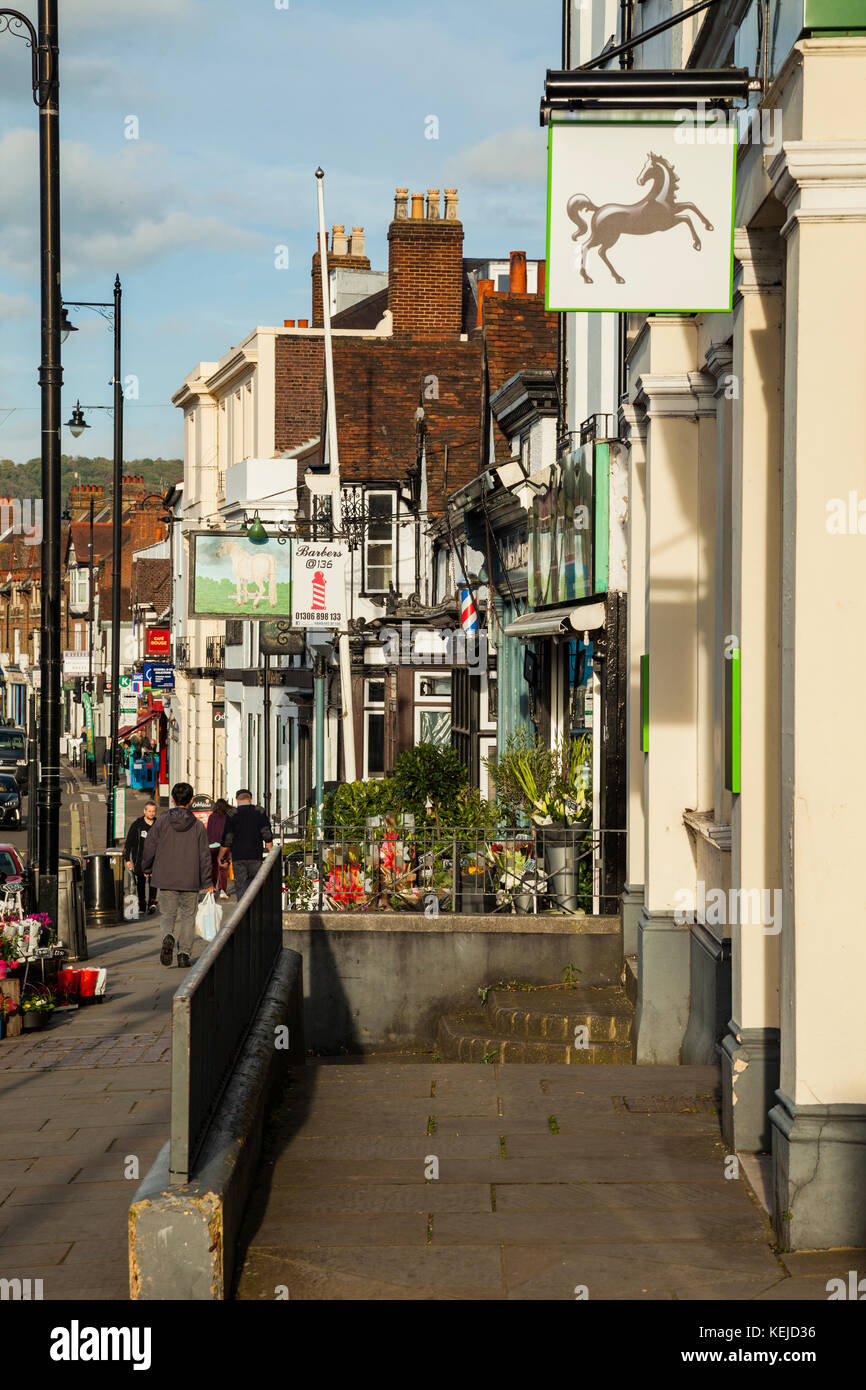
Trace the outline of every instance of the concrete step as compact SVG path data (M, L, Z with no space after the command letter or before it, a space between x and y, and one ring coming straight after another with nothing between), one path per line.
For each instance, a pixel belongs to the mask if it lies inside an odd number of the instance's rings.
M588 1048L575 1047L572 1042L493 1032L486 1012L480 1010L447 1015L440 1018L437 1034L437 1049L442 1061L475 1062L508 1062L566 1064L597 1064L610 1063L629 1064L633 1062L633 1044L629 1041L590 1041Z
M530 990L490 989L486 999L485 1010L491 1032L498 1035L547 1042L574 1043L576 1027L586 1027L590 1043L631 1042L634 1007L620 986L579 986L571 988L551 986Z

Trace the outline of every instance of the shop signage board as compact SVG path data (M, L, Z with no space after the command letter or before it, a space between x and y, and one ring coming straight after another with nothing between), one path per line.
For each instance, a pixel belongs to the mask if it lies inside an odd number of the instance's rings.
M732 126L720 132L719 141L688 139L682 121L652 122L620 120L551 122L548 149L547 309L563 311L728 312L732 309L733 240L736 137Z
M86 651L63 651L63 674L69 676L86 676L89 672L90 654Z
M145 686L149 686L153 689L173 690L175 686L175 670L174 665L153 663L144 663L142 673Z
M89 692L85 691L83 694L83 699L87 753L88 757L92 759L94 756L94 733L92 701Z
M292 626L297 629L338 629L345 626L347 615L345 611L345 576L346 554L344 545L338 542L296 541L294 545Z
M145 655L166 658L170 651L170 627L147 627L145 634Z
M593 477L593 448L592 444L581 446L553 465L533 475L533 482L538 485L530 508L528 528L529 533L528 597L531 609L586 598L594 592Z
M224 702L213 702L212 707L212 728L225 728L225 706Z
M292 593L292 543L280 544L275 535L262 543L253 542L241 532L190 532L191 559L189 603L189 616L260 620L290 616Z

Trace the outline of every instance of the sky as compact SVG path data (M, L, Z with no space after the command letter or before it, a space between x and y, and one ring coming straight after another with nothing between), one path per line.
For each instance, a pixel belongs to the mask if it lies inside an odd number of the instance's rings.
M317 228L315 168L324 167L326 224L363 225L373 269L387 269L387 236L395 188L458 187L466 256L545 255L546 138L537 120L546 69L559 66L561 0L420 0L109 0L60 0L61 255L63 300L110 300L116 272L123 285L123 377L136 376L138 399L126 394L124 457L182 457L181 414L169 400L199 361L216 361L257 326L310 315L310 264ZM38 115L30 97L30 55L21 39L0 32L0 457L20 462L39 455ZM92 310L69 311L79 329L64 345L63 421L79 399L84 408L110 404L113 344L110 324ZM77 441L63 429L63 452L111 456L113 423L107 410L85 411L92 428ZM18 5L35 18L35 0Z

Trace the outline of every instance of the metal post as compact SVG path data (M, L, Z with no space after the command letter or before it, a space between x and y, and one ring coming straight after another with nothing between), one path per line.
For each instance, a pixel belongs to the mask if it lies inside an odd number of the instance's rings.
M268 653L263 653L263 664L264 689L263 700L264 726L264 790L263 805L265 813L270 817L271 797L271 748L270 727L271 705L269 675L270 667L270 657Z
M28 770L27 858L28 868L32 870L37 858L37 821L36 816L38 765L38 739L36 713L36 695L31 693L29 701L28 738L27 748Z
M119 779L118 735L119 727L120 627L122 551L122 504L123 404L121 368L121 283L117 275L114 286L114 451L113 484L113 549L112 572L111 702L110 731L111 745L107 771L107 801L106 846L114 844L114 792Z
M323 185L324 172L320 167L316 172L318 191L318 212L326 378L327 432L332 491L332 519L334 528L339 533L342 529L342 515L334 376L330 312L330 290L327 255L327 233L325 222ZM344 772L347 783L355 782L357 773L354 714L349 637L347 630L339 633L339 651L342 700ZM349 607L344 587L343 612L347 616Z
M318 899L318 910L322 911L323 903L324 856L324 780L325 748L325 717L327 666L324 654L316 653L314 660L315 713L315 727L314 731L315 745L315 794L317 875L319 888Z
M60 330L60 237L58 0L38 0L38 33L41 289L41 405L43 536L41 551L41 688L39 814L39 909L57 922L59 859L60 782L61 626L62 615L60 578L61 482L60 424L62 372Z
M94 499L91 494L89 514L89 560L88 583L88 615L89 637L88 673L88 688L92 699L93 691L93 629L94 607Z

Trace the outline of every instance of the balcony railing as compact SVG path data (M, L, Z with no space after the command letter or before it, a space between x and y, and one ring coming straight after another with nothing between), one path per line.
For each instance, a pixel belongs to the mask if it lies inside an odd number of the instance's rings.
M177 668L184 670L189 668L190 662L190 638L181 638L175 640L174 647L175 658L174 663Z
M215 637L206 639L206 656L205 663L206 667L214 669L223 669L225 662L225 639L221 637L218 638Z

